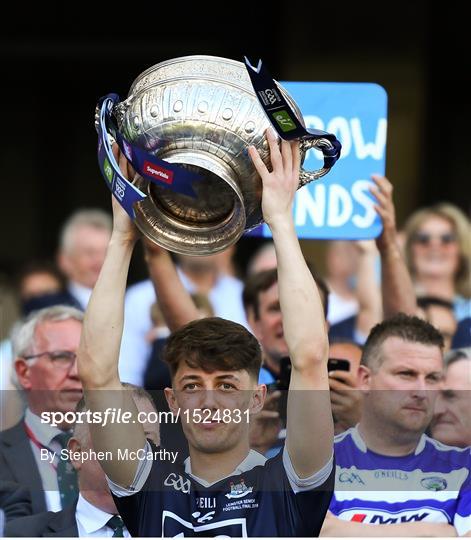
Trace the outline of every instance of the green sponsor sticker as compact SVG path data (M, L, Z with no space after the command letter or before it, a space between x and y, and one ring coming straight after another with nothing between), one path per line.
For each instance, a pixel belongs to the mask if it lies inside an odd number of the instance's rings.
M113 175L113 171L111 166L107 158L105 158L104 163L104 171L107 178L110 183L112 183Z
M282 130L284 132L288 132L296 129L296 125L286 110L282 110L271 114Z

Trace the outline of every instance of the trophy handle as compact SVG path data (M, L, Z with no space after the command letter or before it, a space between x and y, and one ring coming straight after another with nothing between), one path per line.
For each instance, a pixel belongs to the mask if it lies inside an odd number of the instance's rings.
M113 109L113 113L117 121L119 126L121 127L124 121L125 115L131 104L132 99L135 97L132 93L124 100L116 104Z
M334 145L326 138L312 138L302 138L300 141L300 150L302 154L311 148L315 148L322 151L325 156L329 156L334 149ZM300 173L300 179L299 188L313 181L318 179L326 174L330 171L331 167L325 167L312 171L306 171L301 166Z
M113 109L113 113L118 122L118 124L120 127L123 123L126 112L130 105L131 99L133 96L131 95L125 100L114 105ZM94 123L96 131L98 132L98 128L100 115L100 110L101 106L100 104L95 107L95 114ZM115 141L113 137L108 133L108 138L110 139L110 143L113 144Z

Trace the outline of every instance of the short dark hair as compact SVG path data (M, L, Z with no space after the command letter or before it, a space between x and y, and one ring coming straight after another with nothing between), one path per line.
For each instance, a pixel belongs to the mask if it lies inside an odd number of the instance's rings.
M439 347L442 351L444 346L444 341L440 332L429 323L415 316L410 316L403 313L399 313L373 327L363 347L363 351L361 360L361 364L371 367L381 364L380 349L381 345L390 337L397 337L405 341Z
M61 290L64 290L66 286L66 278L57 266L52 261L46 260L32 260L21 266L15 277L15 284L17 289L19 290L24 280L34 274L48 274L56 280Z
M277 268L265 270L249 276L245 282L242 297L244 308L246 312L251 308L257 321L260 317L260 302L259 297L261 293L267 290L275 284L278 280ZM315 281L319 291L323 307L325 317L327 318L329 289L323 279L318 276L311 264L305 261Z
M209 373L218 370L227 370L232 371L245 370L257 381L262 360L260 344L254 336L243 326L237 323L217 317L209 317L190 322L170 335L164 348L163 355L164 360L169 364L172 377L174 377L181 362L185 362L189 366L193 368L199 368Z
M245 283L242 295L243 304L246 312L251 308L253 311L256 319L260 319L260 306L259 297L260 293L266 291L278 281L277 270L278 269L274 268L258 272L248 277Z

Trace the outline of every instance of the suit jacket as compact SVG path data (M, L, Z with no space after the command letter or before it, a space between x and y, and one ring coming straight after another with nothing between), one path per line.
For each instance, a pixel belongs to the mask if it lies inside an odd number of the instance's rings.
M31 496L32 508L32 513L38 513L47 511L46 501L41 478L37 464L22 420L14 426L4 431L0 432L0 480L14 482L29 490Z
M13 519L31 515L32 511L31 501L29 491L15 483L6 481L0 481L0 509L4 510L5 520L7 521Z
M70 506L58 512L53 512L49 511L26 517L15 519L7 523L4 531L5 537L79 537L75 514L76 512L76 502Z
M330 342L334 342L336 340L346 340L355 342L355 331L357 319L357 315L354 315L338 322L330 326L328 334L329 340Z

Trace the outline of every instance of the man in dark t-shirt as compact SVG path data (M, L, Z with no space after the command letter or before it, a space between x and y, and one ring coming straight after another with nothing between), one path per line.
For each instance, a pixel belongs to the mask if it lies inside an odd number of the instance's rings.
M114 227L105 262L87 309L78 357L79 369L88 409L94 414L90 429L95 449L107 454L101 463L120 513L132 536L313 536L318 534L331 498L333 461L333 427L327 369L328 343L322 305L315 281L307 267L296 236L292 213L294 195L299 183L300 156L298 143L282 141L280 146L272 131L267 134L273 171L269 172L254 147L249 147L249 152L263 182L262 213L272 232L278 260L278 283L284 335L292 365L287 408L286 440L283 452L269 460L249 448L250 419L262 410L267 390L266 385L257 383L262 359L258 340L240 324L214 317L196 320L180 328L169 337L164 354L170 368L172 387L165 389L165 396L174 418L181 420L190 455L184 462L165 448L157 448L145 439L142 423L131 396L122 388L117 368L123 321L123 300L127 271L137 236L135 227L117 202L113 199ZM129 173L126 159L115 149L123 175ZM167 275L168 283L175 295L178 284Z
M304 536L318 536L322 522L331 498L333 486L333 475L330 463L310 478L301 481L294 470L286 451L269 460L252 449L246 458L231 475L210 485L202 479L191 474L191 466L188 459L185 464L173 465L167 461L155 460L144 466L143 479L144 485L137 493L133 493L134 486L126 490L110 482L117 507L132 536L159 536L172 537L181 534L185 536ZM162 508L162 519L156 519L156 513L146 511L146 508ZM156 448L150 443L147 451L156 452Z
M318 536L326 512L330 503L333 486L333 475L330 463L310 478L301 481L294 471L286 451L269 460L252 450L231 475L210 485L202 479L191 474L190 459L185 464L173 465L167 461L144 462L140 484L144 481L144 485L137 493L133 493L133 485L127 491L109 481L117 507L132 536L224 536L234 537L241 536L257 537L264 536ZM149 508L161 509L161 519L156 512L145 511ZM156 452L156 448L149 442L148 452Z

